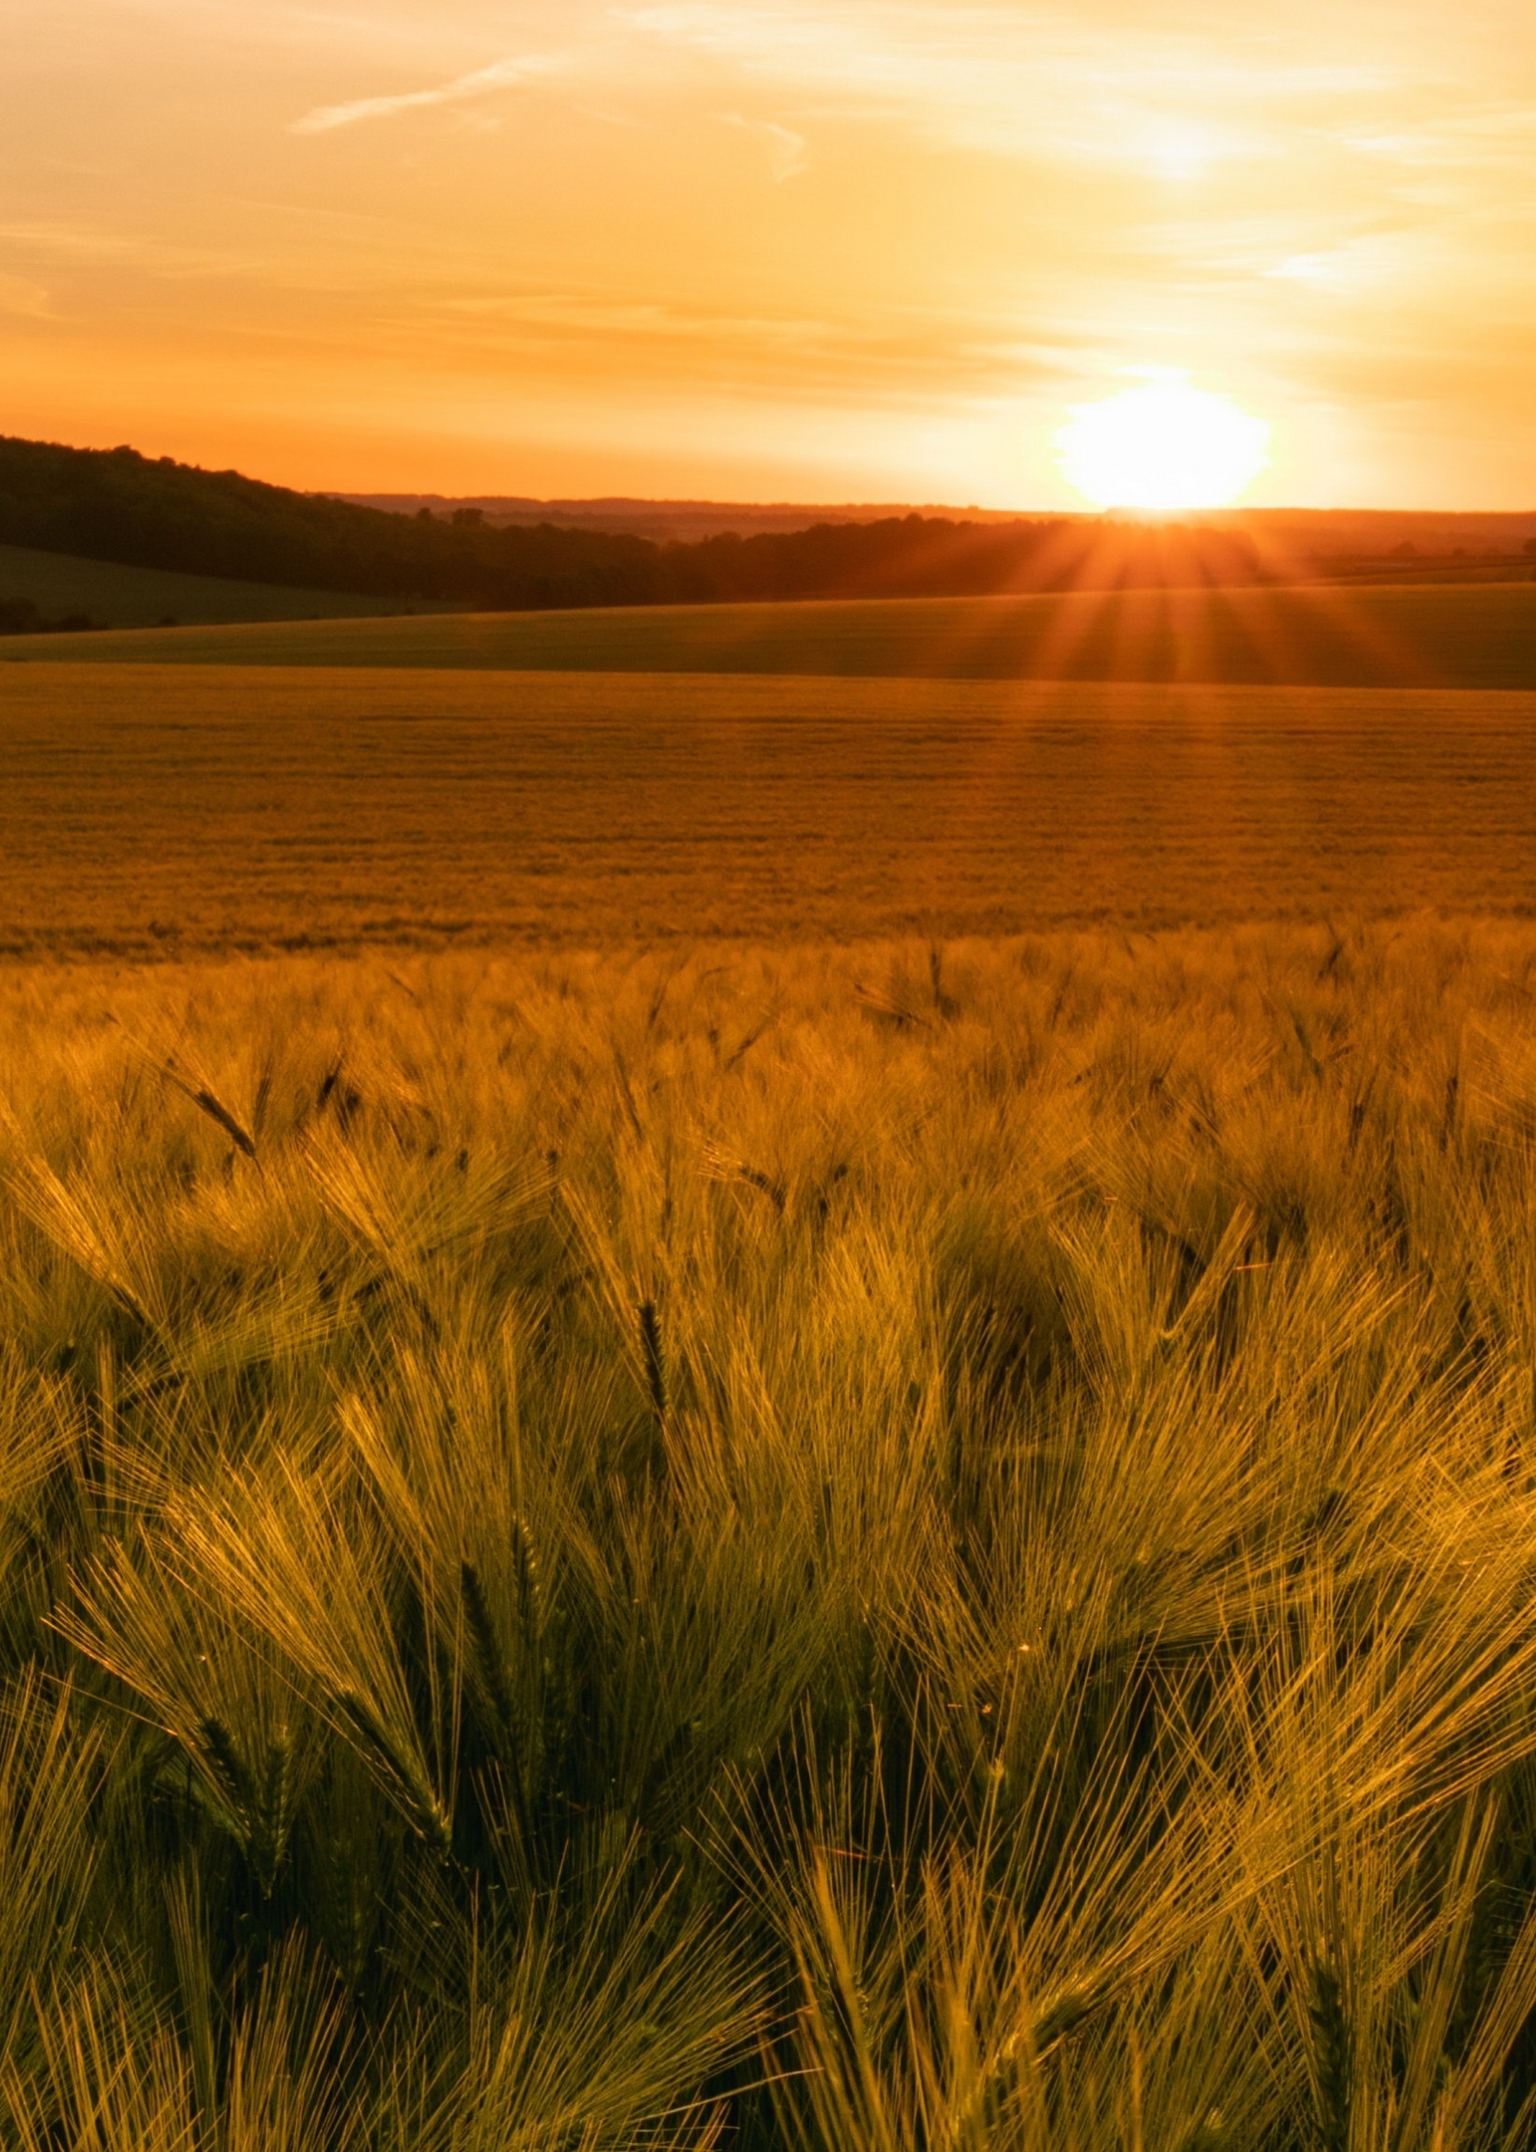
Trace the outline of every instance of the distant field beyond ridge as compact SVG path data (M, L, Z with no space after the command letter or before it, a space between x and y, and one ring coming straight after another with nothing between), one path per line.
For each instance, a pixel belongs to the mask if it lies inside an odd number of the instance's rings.
M41 665L0 670L0 951L19 956L513 942L593 945L658 938L975 934L1105 922L1121 928L1414 911L1536 913L1536 694L924 681L287 671Z
M1351 588L1323 585L949 599L832 601L313 621L100 635L68 647L71 660L246 666L332 666L502 670L1130 680L1350 686L1536 687L1536 582L1500 585ZM56 659L64 655L56 638L27 637L0 643L0 659Z

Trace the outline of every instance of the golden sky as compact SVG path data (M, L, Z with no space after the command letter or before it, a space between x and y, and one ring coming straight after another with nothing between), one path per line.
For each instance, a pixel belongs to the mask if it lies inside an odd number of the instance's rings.
M1219 0L1188 6L1085 0L1057 8L846 0L634 0L372 0L6 0L4 126L0 131L0 432L144 449L314 487L1081 505L1058 471L1051 439L1069 410L1171 368L1270 422L1273 458L1249 498L1293 503L1536 508L1536 4L1528 0Z

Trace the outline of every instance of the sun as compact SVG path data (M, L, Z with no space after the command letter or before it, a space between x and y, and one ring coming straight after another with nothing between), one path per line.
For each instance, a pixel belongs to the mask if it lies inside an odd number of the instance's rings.
M1218 506L1234 500L1265 467L1271 428L1225 396L1192 387L1184 376L1169 373L1096 403L1076 405L1054 436L1058 465L1070 483L1097 506L1165 511Z

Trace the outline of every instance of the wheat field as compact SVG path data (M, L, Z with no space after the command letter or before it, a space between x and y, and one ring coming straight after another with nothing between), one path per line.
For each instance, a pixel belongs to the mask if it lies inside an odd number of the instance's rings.
M1530 1616L1536 1531L1536 926L1419 920L852 945L386 955L0 971L0 1556L5 1574L0 1746L0 2137L23 2152L744 2148L744 2152L1426 2152L1525 2144L1536 2087L1536 1640Z
M706 936L772 940L1003 933L1096 923L1148 929L1282 916L1536 912L1536 696L1517 693L1015 682L49 666L0 667L0 952L28 958L470 944L587 946Z

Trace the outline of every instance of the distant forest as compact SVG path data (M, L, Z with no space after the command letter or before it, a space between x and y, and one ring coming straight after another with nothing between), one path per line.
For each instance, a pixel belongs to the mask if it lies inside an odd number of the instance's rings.
M851 596L961 596L1063 588L1238 583L1265 579L1260 556L1247 534L1166 524L1141 526L1064 517L981 523L916 516L675 543L552 525L494 527L475 511L405 516L144 456L127 447L100 452L0 437L0 542L139 567L496 610Z

